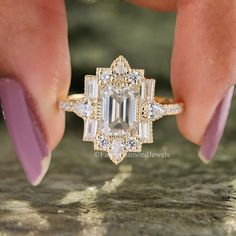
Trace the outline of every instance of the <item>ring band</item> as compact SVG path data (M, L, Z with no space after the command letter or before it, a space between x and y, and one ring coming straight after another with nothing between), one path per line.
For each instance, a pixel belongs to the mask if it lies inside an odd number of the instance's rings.
M86 96L85 98L84 94L75 94L68 96L68 98L67 99L60 102L60 108L65 111L69 112L73 112L77 114L78 116L82 118L86 118L86 112L80 112L80 108L79 104L84 104L85 100L86 102ZM154 99L156 103L162 107L163 111L163 112L162 116L169 115L177 115L183 112L183 103L179 103L172 99L164 97L155 96ZM155 119L156 120L161 118L160 116Z
M169 115L176 115L183 112L183 103L163 97L154 96L155 88L155 79L148 79L144 77L144 70L138 69L131 69L128 62L123 56L119 56L112 64L110 68L97 68L95 76L89 75L85 76L85 90L84 94L74 94L59 103L59 108L65 111L72 112L84 119L84 128L83 141L94 141L94 150L107 151L111 160L117 165L124 159L128 152L140 152L143 143L153 143L153 137L152 123L164 116Z

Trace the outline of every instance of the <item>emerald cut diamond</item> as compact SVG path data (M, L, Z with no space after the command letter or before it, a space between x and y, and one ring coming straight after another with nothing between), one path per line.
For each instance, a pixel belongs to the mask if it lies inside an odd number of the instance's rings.
M101 118L100 125L102 132L106 135L117 133L122 133L118 131L125 131L129 130L133 128L137 122L137 107L138 101L140 97L139 89L133 88L129 88L115 87L111 85L108 85L101 89Z

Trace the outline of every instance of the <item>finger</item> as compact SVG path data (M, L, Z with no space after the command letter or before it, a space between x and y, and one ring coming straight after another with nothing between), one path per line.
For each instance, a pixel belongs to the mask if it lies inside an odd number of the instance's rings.
M0 72L2 77L6 76L18 81L25 91L24 95L30 110L32 110L39 126L45 138L45 144L48 149L47 158L50 158L50 153L60 141L64 131L64 113L57 108L57 101L66 97L68 91L70 79L70 65L67 34L67 25L64 1L60 0L54 0L50 1L42 0L22 0L20 3L13 0L7 0L0 4L0 50L1 54L0 65ZM43 166L41 158L38 158L38 165L35 166L35 160L27 151L17 150L18 156L21 161L27 159L29 164L24 161L23 166L30 181L39 183L48 167L49 163ZM25 145L18 145L22 141L15 131L16 137L13 138L16 147ZM31 178L36 168L36 177ZM42 139L38 145L42 146ZM9 86L10 89L18 86Z
M215 151L223 131L226 119L220 114L214 114L220 112L227 113L229 109L219 108L222 103L224 107L228 107L232 96L232 89L229 88L235 83L236 77L236 69L235 65L236 55L236 32L231 30L236 27L235 1L227 0L219 1L205 0L203 1L182 1L178 9L176 24L176 30L172 60L171 77L171 82L175 96L183 101L185 105L185 112L177 117L178 125L181 132L185 137L194 143L205 145L205 142L212 143L208 148L208 153L205 159L211 159ZM207 134L210 127L215 127L213 133L211 128L211 136ZM211 122L216 123L213 126ZM208 140L203 138L207 136Z
M144 0L130 0L128 1L132 2L137 5L140 6L147 8L148 8L160 11L175 11L176 9L177 4L177 0Z

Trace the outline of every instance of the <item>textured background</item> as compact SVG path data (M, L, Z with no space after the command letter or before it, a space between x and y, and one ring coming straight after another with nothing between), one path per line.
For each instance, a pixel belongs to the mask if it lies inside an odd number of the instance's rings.
M69 36L72 60L73 74L72 89L83 92L83 77L87 74L94 74L96 66L104 67L109 66L116 57L121 54L127 58L133 68L145 68L147 76L159 79L158 84L160 88L170 89L169 80L169 72L170 58L174 32L175 14L156 13L156 12L136 7L124 1L116 0L86 1L67 1L68 8L69 30Z
M154 144L147 144L143 146L143 153L151 152L157 154L167 153L166 157L127 158L122 164L117 167L107 158L99 156L99 153L94 153L92 143L82 141L82 126L83 122L72 114L68 115L66 132L63 140L53 154L52 162L48 173L41 185L37 187L31 187L26 180L20 166L17 161L4 124L0 123L0 146L1 150L0 161L0 235L83 235L89 236L98 235L180 235L236 235L236 169L234 165L236 160L235 141L236 126L235 122L236 112L236 99L234 98L233 106L222 141L214 161L208 165L203 165L197 156L197 147L182 138L178 132L174 117L168 117L155 123L154 130ZM114 0L88 1L71 1L67 1L68 9L70 45L71 49L73 69L73 81L71 90L83 92L83 75L88 74L94 74L96 66L109 66L111 62L117 55L122 54L129 60L132 67L145 68L147 75L159 78L158 89L159 94L171 94L169 82L169 65L174 29L175 14L158 13L134 7L123 1Z

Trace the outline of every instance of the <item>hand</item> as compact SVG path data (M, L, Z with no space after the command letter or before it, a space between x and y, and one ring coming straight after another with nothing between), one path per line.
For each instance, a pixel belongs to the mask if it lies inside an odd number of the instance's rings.
M196 144L200 145L199 156L204 162L208 162L213 156L217 148L223 132L229 111L232 96L236 79L236 30L236 0L132 0L133 3L159 11L177 11L174 45L171 67L171 83L175 97L183 101L185 106L185 112L177 117L178 126L180 131L185 138Z
M48 169L51 157L51 152L56 146L61 139L64 131L65 120L64 113L57 108L57 102L67 96L70 82L70 62L67 33L67 20L64 2L63 0L23 0L19 1L11 0L5 0L0 2L0 71L1 75L0 84L0 95L5 117L10 135L14 143L18 157L27 175L29 181L34 185L39 183Z
M64 130L64 113L58 110L57 102L65 98L68 92L70 80L70 63L68 46L66 12L63 0L21 0L20 2L12 0L6 0L0 4L0 50L1 54L0 63L0 70L2 78L0 82L0 95L5 117L11 137L15 145L18 156L30 182L35 185L39 183L46 172L50 162L50 154L62 137ZM234 67L236 34L233 30L236 24L235 5L235 0L193 0L189 1L165 0L134 0L136 4L143 5L158 10L177 10L176 32L172 63L171 79L174 95L185 103L185 112L178 117L178 125L181 132L187 139L197 144L201 144L200 155L203 160L209 160L215 151L223 131L228 112L234 84L236 79Z

